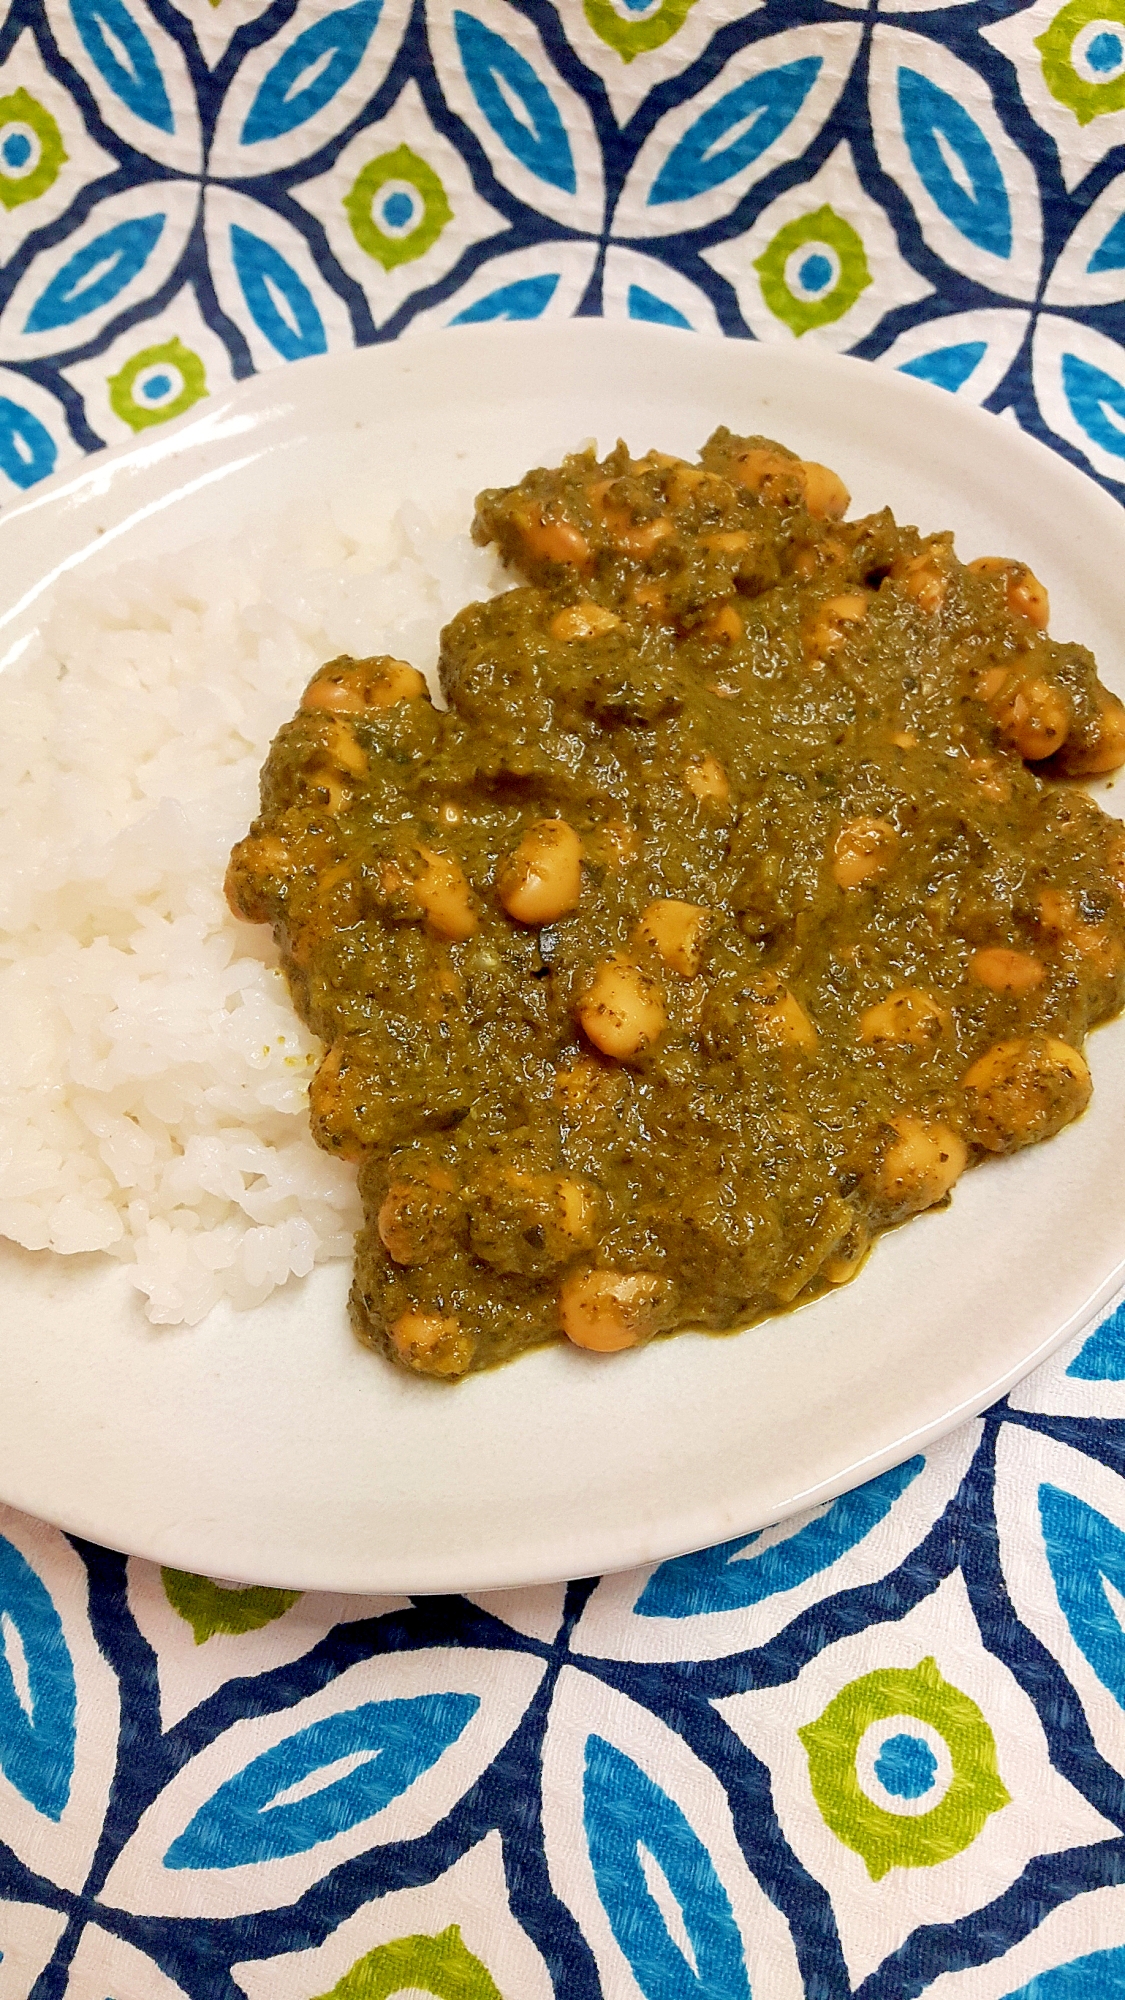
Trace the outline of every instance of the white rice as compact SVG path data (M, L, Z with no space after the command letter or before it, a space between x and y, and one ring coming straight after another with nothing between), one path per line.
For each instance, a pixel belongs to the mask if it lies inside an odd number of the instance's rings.
M360 1214L354 1170L324 1155L307 1132L307 1084L321 1048L295 1017L269 932L233 919L221 894L228 852L257 811L258 774L270 740L317 666L337 653L393 653L431 670L441 625L461 604L502 587L498 565L455 530L470 512L467 499L437 523L412 504L402 509L375 548L330 509L231 555L228 544L201 544L179 556L124 566L106 580L61 591L39 648L0 680L0 1232L32 1251L104 1253L126 1262L152 1322L196 1324L221 1298L247 1309L322 1260L349 1255Z

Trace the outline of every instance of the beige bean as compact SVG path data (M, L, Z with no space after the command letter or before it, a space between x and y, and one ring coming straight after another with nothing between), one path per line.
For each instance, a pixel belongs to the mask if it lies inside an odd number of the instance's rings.
M249 863L255 872L259 871L275 876L289 876L296 871L296 860L285 841L274 835L247 836L235 849L245 864Z
M878 1166L875 1192L899 1214L917 1213L944 1199L968 1163L968 1148L960 1135L944 1123L929 1123L915 1117L902 1114L889 1121L894 1135Z
M1105 974L1113 973L1122 963L1122 945L1111 936L1104 925L1086 923L1081 917L1071 897L1052 889L1045 889L1039 897L1040 922L1048 935L1063 939Z
M359 1161L367 1150L354 1127L353 1110L344 1082L348 1066L346 1045L337 1042L327 1050L309 1085L309 1116L314 1139L325 1150L344 1160Z
M1037 629L1044 630L1048 627L1050 611L1048 590L1027 566L1020 564L1019 568L1020 574L1009 578L1006 595L1009 608L1013 614L1024 617Z
M586 488L591 507L602 516L610 542L619 552L642 559L648 557L659 543L675 533L673 522L662 516L641 522L636 521L627 506L613 503L609 497L617 481L602 478Z
M637 1346L656 1332L669 1289L668 1282L648 1273L626 1273L610 1270L590 1270L572 1273L561 1286L559 1297L559 1315L562 1331L574 1345L592 1352L609 1353Z
M563 642L583 641L603 635L621 627L621 621L613 612L591 600L584 600L576 605L566 608L555 615L549 628L552 637Z
M1049 598L1047 590L1025 563L997 557L982 557L970 561L966 566L971 573L992 577L1003 583L1007 607L1012 614L1024 618L1037 629L1045 630L1049 622Z
M290 880L297 871L297 862L289 846L275 835L248 835L234 847L225 875L224 894L233 915L246 921L260 922L268 920L271 904L271 893L278 883Z
M597 1214L597 1197L592 1187L568 1176L527 1173L507 1168L502 1176L507 1189L516 1201L526 1206L528 1214L545 1225L550 1236L562 1239L562 1245L554 1244L556 1255L572 1254L576 1247L588 1247L591 1233Z
M1009 680L1009 670L1001 665L986 670L977 677L973 690L976 698L987 705L992 703L1006 686Z
M427 691L423 675L405 662L386 656L358 661L347 659L330 663L310 682L302 697L301 708L311 711L321 710L340 714L379 710L403 701L417 699Z
M969 970L972 977L992 991L1015 996L1022 996L1040 985L1045 975L1045 969L1041 961L1030 954L1003 947L990 947L975 952L969 960Z
M597 1214L597 1204L592 1190L576 1180L559 1176L554 1187L556 1219L559 1233L579 1248L588 1245Z
M932 548L928 548L894 568L892 573L924 612L932 614L941 609L946 595L946 577L936 558Z
M540 820L526 830L512 855L502 864L496 882L502 907L517 921L531 925L544 925L577 908L580 899L582 846L578 835L565 819Z
M694 978L701 969L703 945L711 922L711 912L706 907L673 899L663 899L651 903L640 920L640 929L667 965L684 978Z
M426 1262L440 1245L447 1199L454 1189L453 1177L447 1170L434 1166L418 1172L414 1177L391 1182L378 1213L377 1234L392 1260L403 1267Z
M836 622L851 623L860 622L866 614L871 595L864 590L840 594L827 600L822 607L823 611L831 616Z
M300 707L305 711L361 712L366 705L359 689L348 684L343 677L334 676L330 678L315 678L306 689L301 698Z
M577 1018L588 1039L605 1054L623 1062L638 1057L657 1040L665 1027L665 1010L658 987L638 966L620 956L601 964L577 1006Z
M577 1252L593 1248L599 1212L598 1194L593 1185L565 1176L494 1165L483 1168L469 1194L469 1239L474 1255L498 1270L509 1273L540 1272L571 1261Z
M441 1377L455 1377L464 1374L472 1363L473 1341L461 1329L459 1316L412 1311L407 1311L399 1316L389 1328L390 1339L401 1360L416 1372Z
M361 777L367 772L368 766L367 756L347 724L334 718L329 723L325 739L325 754L336 767L353 777Z
M1039 917L1044 929L1053 934L1070 936L1079 922L1076 908L1071 896L1048 887L1041 892L1039 899Z
M708 487L710 499L721 504L733 498L733 491L729 483L720 474L698 467L682 465L672 472L667 489L670 502L677 509L684 507L695 497L701 487Z
M885 1042L927 1048L935 1046L947 1032L951 1023L950 1013L922 989L905 988L867 1009L861 1017L859 1031L861 1040L875 1044Z
M842 889L850 890L877 879L886 873L894 861L901 840L896 830L889 822L877 817L862 816L842 827L833 845L831 867L833 878Z
M963 1079L972 1136L979 1145L992 1152L1005 1152L1050 1138L1084 1110L1093 1090L1089 1070L1080 1052L1060 1038L1039 1034L996 1043L972 1064Z
M554 1096L564 1113L570 1116L580 1116L595 1095L601 1073L599 1066L593 1058L586 1056L580 1058L570 1067L557 1071L554 1084Z
M664 518L657 518L643 523L632 523L616 528L611 535L614 545L624 553L642 559L649 557L659 543L674 534L674 527L671 521Z
M871 595L863 590L841 594L826 600L818 609L808 630L807 649L813 657L824 659L840 648L846 639L849 627L862 622L866 614Z
M839 519L845 514L850 504L850 493L839 476L829 468L815 461L806 460L802 462L805 479L805 504L809 513L819 519Z
M1076 777L1104 775L1118 769L1125 761L1125 708L1115 695L1106 694L1093 727L1071 735L1058 755L1058 767L1063 775Z
M526 553L531 559L583 570L589 566L590 552L586 538L574 524L564 519L546 519L542 514L530 510L513 517Z
M476 930L478 921L471 890L462 870L454 857L426 846L417 849L423 866L408 884L415 899L421 907L431 928L439 935L454 941L466 939Z
M741 531L722 531L700 537L700 546L718 554L740 554L749 548L751 539L748 533Z
M744 628L742 619L732 604L726 603L711 612L705 621L703 629L706 637L711 640L727 644L737 643L742 637Z
M842 1285L850 1281L862 1265L870 1248L871 1238L870 1231L865 1223L857 1221L842 1242L821 1267L820 1275L833 1285Z
M342 812L350 802L353 794L353 787L349 780L331 767L326 761L314 760L309 766L307 775L309 787L322 795L324 806L328 813L334 816Z
M636 605L653 618L660 618L666 613L668 606L668 595L665 589L659 585L648 581L639 581L632 586L631 596Z
M698 800L707 803L725 803L730 797L730 787L727 775L721 764L711 754L701 754L688 761L683 774L685 784Z
M730 468L730 477L737 484L757 494L766 502L783 506L799 504L803 500L806 489L805 467L800 460L772 447L752 447L734 460Z
M556 1071L554 1095L568 1123L579 1123L597 1116L605 1108L611 1108L618 1101L622 1080L621 1072L617 1067L598 1062L592 1055L582 1055L567 1068Z
M1061 690L1041 677L1035 676L1023 680L993 704L993 713L1006 742L1028 761L1038 761L1053 755L1065 743L1071 720L1070 706Z
M812 581L820 572L837 565L843 560L847 552L843 543L836 536L826 535L817 543L808 543L797 549L792 558L793 571L801 581Z
M794 994L772 974L763 974L749 980L746 991L753 1011L750 1019L755 1032L763 1042L778 1047L797 1047L809 1055L815 1051L817 1044L816 1028Z

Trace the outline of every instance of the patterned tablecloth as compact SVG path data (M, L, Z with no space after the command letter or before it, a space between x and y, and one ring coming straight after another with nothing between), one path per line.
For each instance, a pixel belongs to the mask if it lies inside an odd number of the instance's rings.
M787 1999L1085 1999L1125 1993L1125 1327L1121 1307L980 1421L809 1518L641 1573L480 1598L376 1602L227 1587L83 1545L8 1513L0 1537L0 2000L310 2000ZM1125 491L1125 0L855 0L178 0L13 0L0 31L0 502L91 451L162 423L252 371L431 325L604 313L777 342L804 338L906 370L1018 422L1121 496Z

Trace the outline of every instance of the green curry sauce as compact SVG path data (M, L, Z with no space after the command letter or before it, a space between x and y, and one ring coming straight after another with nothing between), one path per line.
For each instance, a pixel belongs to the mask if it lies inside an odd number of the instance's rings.
M297 1010L328 1047L309 1094L319 1144L358 1163L366 1221L358 1240L351 1310L358 1335L413 1371L451 1379L561 1337L604 1353L687 1327L731 1330L852 1276L877 1231L944 1200L965 1166L1055 1134L1089 1099L1084 1036L1121 1007L1125 972L1125 834L1073 783L1125 761L1125 709L1100 684L1089 652L1048 638L1046 591L1020 562L960 563L950 538L898 527L888 511L850 523L840 480L768 441L716 432L694 466L660 454L579 455L478 500L474 536L496 544L523 584L457 615L441 637L442 711L412 668L388 658L329 662L273 744L262 777L261 814L232 856L227 892L238 915L272 924Z

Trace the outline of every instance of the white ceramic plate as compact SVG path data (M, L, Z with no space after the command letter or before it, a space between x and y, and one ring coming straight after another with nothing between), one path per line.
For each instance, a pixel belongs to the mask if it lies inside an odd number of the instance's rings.
M153 1330L119 1267L0 1247L0 1497L108 1545L223 1578L359 1592L476 1589L602 1572L718 1542L834 1496L907 1455L997 1397L1094 1312L1125 1274L1125 1028L1109 1027L1092 1040L1093 1109L1053 1143L970 1175L948 1211L923 1217L881 1242L856 1283L824 1301L727 1340L692 1335L603 1361L560 1345L449 1390L398 1374L355 1344L346 1322L347 1269L328 1266L245 1317L219 1309L197 1329ZM506 482L590 436L693 453L716 423L773 435L842 472L859 513L890 502L900 519L956 530L960 553L1020 554L1051 588L1053 632L1091 644L1107 681L1125 693L1119 642L1125 518L1096 486L1007 424L888 370L798 350L579 321L562 327L465 329L274 372L179 424L36 490L0 517L0 660L19 653L63 571L83 563L92 574L269 515L328 471L381 511L402 467L415 494Z

